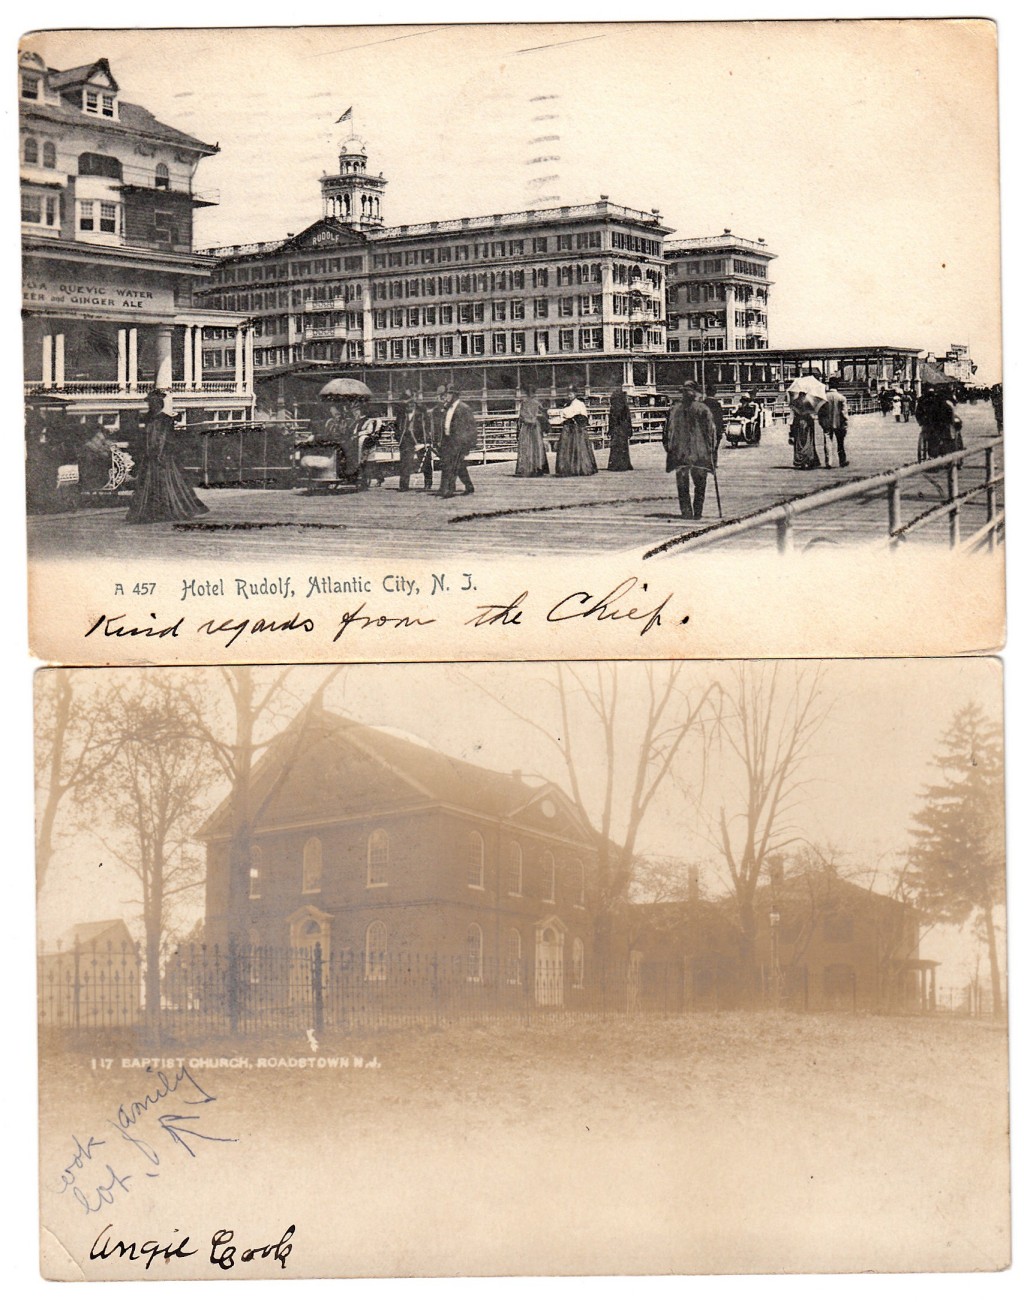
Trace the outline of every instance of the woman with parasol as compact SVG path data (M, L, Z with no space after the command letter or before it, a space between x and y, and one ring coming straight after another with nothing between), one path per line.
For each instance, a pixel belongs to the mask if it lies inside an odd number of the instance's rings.
M791 382L786 391L792 414L790 441L793 446L793 467L799 469L820 468L821 464L816 445L815 420L818 410L825 404L827 393L821 381L813 372L806 372Z
M334 447L337 451L336 478L355 482L359 488L369 487L368 460L370 452L379 440L369 418L369 406L373 392L361 381L349 378L340 378L331 381L320 390L319 398L330 405L331 414L317 442Z

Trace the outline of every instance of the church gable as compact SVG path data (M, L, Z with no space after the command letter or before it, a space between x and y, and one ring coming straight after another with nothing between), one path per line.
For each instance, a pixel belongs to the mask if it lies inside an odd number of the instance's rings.
M541 789L524 805L509 816L516 826L545 835L578 842L589 842L593 840L593 834L579 815L572 804L558 788L552 785Z

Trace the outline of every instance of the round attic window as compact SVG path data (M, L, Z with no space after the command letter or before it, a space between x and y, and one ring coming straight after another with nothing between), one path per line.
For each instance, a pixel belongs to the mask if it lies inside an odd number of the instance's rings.
M554 801L549 798L545 798L541 803L540 808L545 817L549 818L553 818L556 811L556 807Z

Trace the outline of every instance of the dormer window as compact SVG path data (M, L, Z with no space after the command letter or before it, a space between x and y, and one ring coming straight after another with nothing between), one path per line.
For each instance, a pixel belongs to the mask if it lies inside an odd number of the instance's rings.
M23 73L21 77L21 97L26 100L37 101L40 99L40 89L41 79L38 75Z
M96 88L87 87L84 91L82 103L83 109L86 113L111 119L115 118L115 96L111 93L103 92Z

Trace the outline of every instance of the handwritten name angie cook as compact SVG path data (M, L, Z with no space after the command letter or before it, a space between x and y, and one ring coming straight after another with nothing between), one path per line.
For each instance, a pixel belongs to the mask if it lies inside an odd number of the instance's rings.
M188 1248L192 1235L187 1235L164 1244L153 1238L142 1242L111 1239L112 1224L108 1224L96 1237L89 1251L89 1260L105 1260L113 1257L119 1260L144 1261L146 1272L156 1262L162 1264L199 1255L200 1248ZM288 1227L276 1241L253 1247L240 1247L235 1241L235 1231L227 1229L219 1229L211 1236L209 1262L225 1271L234 1269L237 1263L248 1264L265 1260L277 1261L282 1270L286 1269L287 1259L292 1250L292 1242L296 1229L294 1224ZM181 1232L176 1229L172 1232L176 1237Z

